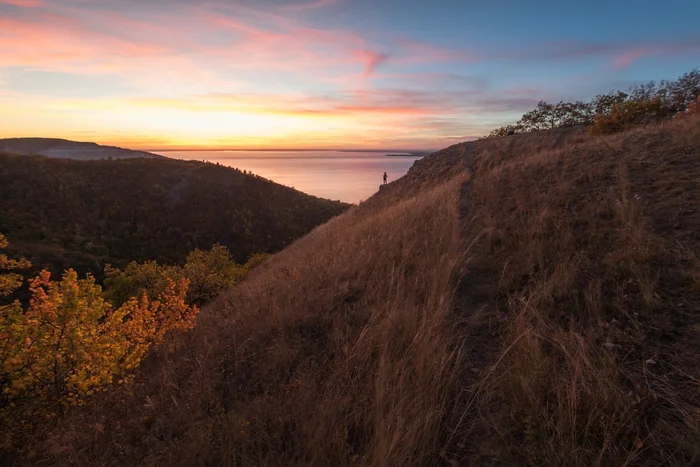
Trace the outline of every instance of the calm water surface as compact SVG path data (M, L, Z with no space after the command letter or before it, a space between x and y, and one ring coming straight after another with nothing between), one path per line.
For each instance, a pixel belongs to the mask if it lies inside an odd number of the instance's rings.
M346 152L328 151L287 151L283 152L239 151L168 151L159 154L175 159L205 161L245 170L276 182L319 197L353 203L357 203L368 198L378 190L384 172L388 173L388 180L392 181L406 174L408 170L418 158L414 157L388 157L383 153Z

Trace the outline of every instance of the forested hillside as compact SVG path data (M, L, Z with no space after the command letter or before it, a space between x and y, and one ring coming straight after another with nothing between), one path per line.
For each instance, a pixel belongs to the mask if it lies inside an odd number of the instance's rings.
M57 274L70 267L81 273L90 272L98 274L107 262L121 268L131 261L157 260L162 263L183 263L189 252L196 248L208 249L217 242L227 247L236 261L243 262L254 253L275 252L347 208L345 204L317 198L237 170L206 163L144 158L117 160L83 161L52 159L43 157L0 154L0 229L10 241L9 254L27 257L36 269L47 266Z

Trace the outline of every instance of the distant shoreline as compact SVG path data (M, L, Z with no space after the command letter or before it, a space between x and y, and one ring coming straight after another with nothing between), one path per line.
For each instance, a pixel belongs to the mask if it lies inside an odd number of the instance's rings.
M334 152L357 153L387 153L384 155L391 156L421 157L432 152L427 150L403 150L381 149L301 149L279 148L262 149L258 148L254 149L202 149L192 148L190 149L148 149L143 151L158 153L167 152Z
M406 157L411 158L409 157L416 158L420 158L424 157L429 153L413 153L409 154L386 154L385 157Z

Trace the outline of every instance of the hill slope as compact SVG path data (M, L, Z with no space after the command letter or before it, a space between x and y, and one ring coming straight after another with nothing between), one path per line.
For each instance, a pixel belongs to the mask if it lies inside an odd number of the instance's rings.
M169 263L180 263L193 248L210 248L216 241L227 247L239 262L256 253L278 251L315 227L345 210L347 205L314 197L237 170L206 163L144 158L108 161L76 161L0 154L0 229L11 242L11 252L26 256L36 266L49 265L59 272L70 266L80 271L99 272L105 263L122 266L130 261L152 259Z
M160 465L690 465L700 460L700 397L698 393L700 304L700 119L672 122L600 139L580 131L548 132L456 145L418 162L406 177L392 184L371 199L321 227L272 258L227 296L201 313L197 327L177 348L163 349L142 367L130 391L115 390L70 413L28 459L55 464Z
M53 158L84 160L118 159L146 157L151 158L162 158L163 156L142 151L137 151L116 147L99 145L95 143L85 142L78 142L59 139L43 138L10 138L8 139L0 139L0 152L23 154L41 155Z

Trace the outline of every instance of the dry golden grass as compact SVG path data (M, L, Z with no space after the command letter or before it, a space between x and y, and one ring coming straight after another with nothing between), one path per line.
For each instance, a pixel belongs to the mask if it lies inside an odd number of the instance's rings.
M457 354L454 349L453 300L464 251L460 244L458 198L461 179L454 179L413 197L394 196L382 206L361 206L321 227L259 268L244 284L204 312L188 342L172 354L164 350L144 367L130 394L116 392L66 420L38 456L52 456L52 462L71 464L222 465L422 465L436 456L440 421L453 390Z
M474 254L479 271L491 271L492 289L480 318L498 323L499 347L482 349L476 354L486 361L479 378L468 387L457 408L461 418L452 432L448 450L451 458L482 464L552 465L689 465L700 462L700 370L699 351L700 297L697 286L700 216L700 120L688 120L640 129L604 139L573 133L550 134L561 141L553 150L542 147L542 135L481 142L473 147L472 168L474 174L467 224L472 235L481 232ZM464 283L470 285L469 272Z
M22 455L25 461L61 465L574 465L690 465L700 463L700 205L700 120L685 119L600 138L578 130L545 132L457 145L423 160L406 176L365 203L322 226L254 271L245 283L201 313L198 326L185 341L160 350L144 365L129 391L115 391L70 414Z

